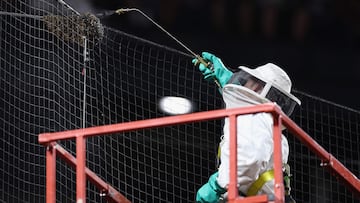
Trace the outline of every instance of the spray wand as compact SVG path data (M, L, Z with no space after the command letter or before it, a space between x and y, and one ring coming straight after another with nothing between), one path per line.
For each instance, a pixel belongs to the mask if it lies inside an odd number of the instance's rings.
M212 71L213 71L213 64L209 62L204 59L199 55L194 52L171 34L167 31L161 26L153 20L150 17L140 10L136 8L121 8L116 10L113 12L119 15L126 13L126 12L135 11L141 14L142 15L155 25L161 30L174 40L184 48L195 57L198 61L198 63L194 65L196 66L200 63L204 65ZM214 80L214 81L219 88L221 88L221 86L219 82L215 77Z

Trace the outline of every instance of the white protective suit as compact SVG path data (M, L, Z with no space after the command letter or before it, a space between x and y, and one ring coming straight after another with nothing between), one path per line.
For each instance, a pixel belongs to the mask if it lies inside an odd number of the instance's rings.
M273 117L268 113L259 113L255 114L243 115L237 117L237 139L238 153L237 157L238 161L238 179L239 189L242 193L246 194L251 184L263 173L273 168ZM224 134L220 144L221 154L221 162L219 169L218 183L221 187L226 188L229 182L229 145L230 138L229 127L229 119L225 119L223 130ZM224 87L223 92L223 98L227 108L242 107L257 104L259 104L236 91L240 86L229 84ZM289 151L288 143L286 138L282 135L282 155L283 163L287 163L288 159ZM274 181L268 181L263 187L258 194L273 194L273 185Z
M247 194L248 190L252 183L258 179L261 174L272 169L273 169L273 117L268 113L257 113L255 114L241 115L237 117L237 157L238 179L239 189L243 194ZM264 103L270 101L255 92L240 85L232 84L228 84L223 87L222 92L223 99L227 108L231 108L242 107ZM218 170L219 171L217 181L222 188L227 188L229 181L229 154L230 156L229 148L230 144L229 119L227 118L224 123L222 140L220 144L221 155L220 157L221 163ZM282 134L282 160L284 164L288 162L289 149L288 142L285 136ZM257 194L274 194L274 180L265 183ZM272 64L265 65L275 69L276 71L278 67ZM289 84L291 88L291 81L289 80Z

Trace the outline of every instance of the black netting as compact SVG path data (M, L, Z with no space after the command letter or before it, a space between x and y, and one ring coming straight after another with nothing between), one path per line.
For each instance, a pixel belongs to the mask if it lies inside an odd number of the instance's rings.
M216 86L208 83L191 63L192 56L104 26L104 37L99 41L92 39L88 41L87 52L84 52L84 41L77 37L72 40L65 39L46 24L44 16L55 15L65 23L73 22L69 17L77 14L57 0L0 1L1 12L0 19L0 79L1 83L0 116L0 202L45 202L45 147L38 144L38 133L51 132L166 116L158 110L158 100L164 96L179 96L191 99L196 105L196 111L202 111L221 108L222 104ZM207 181L209 175L215 171L217 146L221 132L221 120L216 120L172 127L139 131L92 138L87 139L87 167L133 202L193 202L198 188ZM300 92L295 93L302 101L302 106L294 112L294 120L319 143L336 157L357 176L359 172L359 112L354 111ZM353 202L357 201L346 188L319 166L320 162L312 153L291 135L287 135L291 146L290 163L293 175L293 195L300 202ZM75 202L75 171L62 160L57 159L57 202ZM87 202L105 202L97 188L88 182L87 195ZM75 144L73 140L58 142L74 156Z

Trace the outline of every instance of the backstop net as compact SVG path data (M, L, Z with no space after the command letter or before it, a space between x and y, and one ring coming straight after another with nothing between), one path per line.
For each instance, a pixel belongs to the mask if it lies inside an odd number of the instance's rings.
M61 1L53 0L15 0L11 1L0 1L0 80L1 84L0 113L0 202L45 202L45 148L37 143L37 134L44 132L50 132L153 118L165 116L159 109L157 101L164 96L178 96L188 98L196 104L196 112L222 108L222 102L216 86L207 82L191 63L192 56L171 48L104 26L101 35L85 35L95 31L81 30L85 26L75 11ZM92 137L87 140L87 167L133 202L193 202L198 189L216 169L216 155L221 133L222 120L217 120L150 130L145 130L99 137ZM359 120L360 112L340 106L302 92L296 91L303 104L293 115L293 119L321 145L336 157L351 171L356 175L360 174L359 157ZM358 201L347 189L320 166L320 160L290 134L287 134L290 145L290 164L292 168L292 195L300 202L354 202ZM75 198L75 172L62 160L58 158L56 182L57 202L73 202ZM87 193L87 202L105 202L104 198L96 187L88 182ZM58 143L71 153L75 154L75 141L63 141Z

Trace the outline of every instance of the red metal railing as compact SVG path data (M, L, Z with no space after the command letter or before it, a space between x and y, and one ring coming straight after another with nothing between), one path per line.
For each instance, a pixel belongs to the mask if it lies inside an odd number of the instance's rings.
M275 194L274 203L284 202L284 189L282 173L281 142L281 126L284 125L293 134L322 160L322 166L326 167L348 187L353 191L355 195L360 195L360 181L346 168L335 158L331 154L327 152L289 118L285 115L277 105L271 103L256 106L230 109L215 110L211 111L143 120L116 124L51 133L44 133L39 135L39 143L47 146L46 157L46 199L47 203L56 203L56 156L57 154L71 165L76 168L76 194L77 202L86 203L86 177L104 192L110 201L119 202L131 202L113 188L98 177L86 167L86 138L93 136L100 136L108 134L126 132L143 129L155 128L224 118L229 117L230 121L230 181L228 189L228 202L269 202L266 195L242 198L238 196L237 181L237 155L236 151L237 147L236 124L238 115L249 114L261 112L272 113L274 121L274 152ZM57 140L76 139L76 158L55 143Z
M56 157L57 155L68 163L72 167L76 169L78 166L77 159L62 147L55 142L47 143L46 160L46 203L56 203ZM95 185L106 198L109 202L113 202L130 203L126 198L110 185L108 184L99 177L96 174L86 167L85 168L85 175L87 179ZM83 186L77 183L77 197L80 196L85 197L86 194L84 192L87 190L83 190L79 195L78 190ZM84 173L83 175L78 178L84 178ZM76 199L80 200L79 198Z

